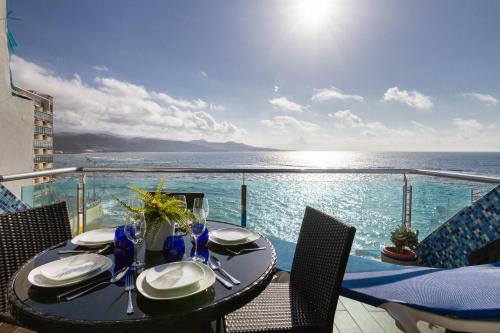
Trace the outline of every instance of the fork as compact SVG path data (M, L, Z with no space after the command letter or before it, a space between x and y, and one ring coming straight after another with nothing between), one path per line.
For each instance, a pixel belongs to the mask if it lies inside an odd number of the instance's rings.
M127 314L129 315L134 313L134 309L132 301L132 289L133 291L135 287L134 285L133 272L129 271L126 276L125 279L125 289L128 293L128 299Z
M242 249L238 251L234 251L229 249L226 249L226 250L234 255L239 255L244 252L251 252L260 250L264 250L267 248L265 247L259 247L255 248L248 248Z

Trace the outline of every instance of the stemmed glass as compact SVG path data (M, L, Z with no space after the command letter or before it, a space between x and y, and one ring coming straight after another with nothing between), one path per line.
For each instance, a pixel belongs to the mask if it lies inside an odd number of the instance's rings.
M138 245L143 242L145 237L146 231L146 225L144 213L140 212L129 212L127 216L127 223L124 229L126 237L134 244L134 257L132 265L132 268L137 269L144 267L145 263L138 260L137 256L138 252Z
M206 228L206 218L207 214L204 208L208 208L208 202L206 202L204 207L204 202L206 199L199 198L195 198L193 205L193 218L191 221L191 233L194 239L194 243L195 247L194 255L192 258L193 261L204 262L206 259L198 255L197 246L198 248L198 237L204 233Z
M173 198L177 200L181 201L184 208L187 209L187 205L186 196L184 195L172 195L172 199Z

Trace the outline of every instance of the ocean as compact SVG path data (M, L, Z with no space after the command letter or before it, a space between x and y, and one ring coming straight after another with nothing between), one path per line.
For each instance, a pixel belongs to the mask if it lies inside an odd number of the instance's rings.
M371 175L349 174L336 175L314 174L247 174L245 179L248 189L248 226L271 237L296 243L304 211L307 205L317 208L355 226L357 230L353 250L377 249L382 245L388 244L390 231L402 223L402 209L403 175ZM113 167L164 167L299 168L414 168L457 171L500 176L500 153L469 153L361 152L330 152L294 151L286 152L161 153L107 153L63 154L55 155L55 167L86 166ZM167 176L166 190L170 191L205 192L210 204L209 218L240 224L240 187L242 183L242 174L151 174L113 173L109 174L88 174L86 190L89 196L96 195L102 203L104 215L99 225L115 225L123 223L124 213L111 196L112 193L126 199L130 194L125 186L134 185L153 190L162 176ZM471 202L471 192L485 192L493 186L432 177L408 176L413 192L412 226L419 231L419 238L422 239L449 217ZM55 186L68 196L73 195L76 181L73 176L58 176Z

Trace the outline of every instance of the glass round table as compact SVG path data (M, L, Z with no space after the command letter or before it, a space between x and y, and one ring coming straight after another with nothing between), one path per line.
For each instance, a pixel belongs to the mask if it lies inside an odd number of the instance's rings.
M200 254L206 257L213 256L220 260L221 266L241 282L229 289L217 281L211 286L198 294L175 300L152 300L145 297L134 289L133 294L134 314L127 315L126 311L128 298L123 281L113 284L106 284L89 293L70 301L58 300L57 295L76 286L61 288L42 288L32 285L28 280L28 275L33 268L68 255L60 255L59 251L73 249L77 246L68 241L44 251L22 266L11 279L7 291L12 315L27 327L39 332L165 332L169 330L180 332L206 327L212 322L241 307L259 295L270 282L275 271L276 255L274 247L266 237L262 236L251 244L241 245L240 248L255 247L265 247L265 250L246 252L236 256L225 248L210 241ZM148 252L145 255L146 268L166 263L163 252ZM209 222L208 229L213 230L233 226L225 223ZM184 236L186 258L191 253L192 245L189 237ZM104 280L112 276L113 267L107 272L100 274L99 279ZM115 261L112 246L109 251L102 253Z

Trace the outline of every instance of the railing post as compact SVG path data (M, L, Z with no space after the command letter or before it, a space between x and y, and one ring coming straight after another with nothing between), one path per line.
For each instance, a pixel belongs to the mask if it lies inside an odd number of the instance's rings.
M245 175L243 172L242 176L241 195L241 225L242 227L246 227L247 223L247 187L245 183Z
M76 199L77 213L77 226L78 230L77 233L79 234L85 231L86 227L85 200L85 184L86 178L85 174L82 174L77 184L77 195Z
M408 182L406 174L403 174L404 178L403 194L402 215L402 225L406 227L406 229L410 230L411 228L412 210L412 185L408 186Z
M402 203L402 225L405 225L406 223L406 209L407 197L406 199L407 193L407 178L406 174L403 174L404 184L403 188Z

